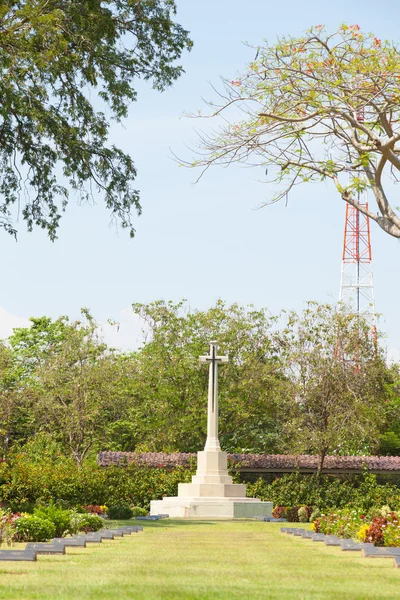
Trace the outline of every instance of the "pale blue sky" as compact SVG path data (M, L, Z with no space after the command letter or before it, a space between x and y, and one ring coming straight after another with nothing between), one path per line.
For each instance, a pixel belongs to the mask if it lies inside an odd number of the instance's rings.
M62 223L58 241L52 244L40 230L30 235L21 227L18 244L1 232L2 280L0 334L12 324L19 323L11 315L23 318L45 314L54 317L64 313L76 318L81 306L88 306L99 321L113 318L121 321L120 332L112 336L113 343L126 347L135 346L137 333L129 318L129 306L136 301L145 302L160 298L178 300L185 296L193 307L206 308L218 298L269 307L273 313L281 308L301 310L306 300L336 301L338 296L344 213L344 205L329 185L310 185L299 188L291 196L287 207L282 204L255 210L268 196L268 187L258 182L260 174L245 168L213 169L195 186L196 173L179 167L172 159L169 148L190 158L190 152L184 147L197 139L193 128L202 127L202 123L180 118L184 111L190 112L202 107L201 97L212 98L211 82L218 86L219 75L232 79L255 55L242 41L255 45L288 33L299 34L312 25L323 24L333 30L342 22L355 23L383 38L398 40L399 4L394 0L371 4L355 0L326 3L313 1L274 3L258 0L201 0L178 0L178 21L190 31L194 44L193 51L182 58L186 72L172 88L161 95L144 84L124 126L113 126L112 139L132 154L138 169L137 187L141 190L143 214L136 222L137 236L131 241L126 233L109 226L109 217L102 205L77 207L73 199ZM376 307L384 316L380 324L388 334L387 344L392 354L400 358L400 320L398 315L400 242L386 235L372 223L372 236Z

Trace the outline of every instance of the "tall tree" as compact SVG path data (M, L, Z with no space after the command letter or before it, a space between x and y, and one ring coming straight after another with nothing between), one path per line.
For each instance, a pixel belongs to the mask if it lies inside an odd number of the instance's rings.
M325 457L329 454L351 455L376 451L379 444L379 434L385 415L385 404L388 394L385 384L387 368L370 327L356 315L348 315L329 306L311 303L302 314L290 313L287 328L282 331L282 362L287 376L291 383L292 392L281 407L288 448L297 453L314 454L319 455L319 472L323 469Z
M55 239L61 215L68 202L68 184L83 199L90 198L93 189L103 194L106 206L117 221L133 235L131 212L135 208L140 215L139 193L132 186L136 171L132 158L114 145L107 145L110 119L118 121L127 116L129 104L136 100L135 79L151 80L155 89L162 91L181 75L183 69L177 62L184 49L190 49L192 44L186 31L173 20L176 10L175 0L20 0L16 2L5 0L0 4L0 148L0 226L13 235L17 233L15 220L19 207L30 231L36 225L46 230L51 240Z
M277 449L279 442L279 421L276 417L280 397L285 384L277 361L272 330L275 319L269 315L267 310L257 310L235 304L228 306L221 300L205 312L190 310L182 303L175 304L158 301L146 305L136 304L133 308L145 321L149 338L143 347L136 355L136 368L132 383L132 393L136 398L136 405L142 412L143 433L142 444L143 449L158 451L196 451L203 446L206 436L206 416L208 377L208 370L199 364L198 357L208 351L211 339L217 339L222 352L229 354L229 363L219 370L220 437L222 448L231 452L250 451L272 451Z
M387 181L398 181L400 170L400 94L399 90L400 50L396 43L380 40L372 34L362 34L358 25L342 25L336 33L328 33L321 25L310 29L303 38L284 37L275 44L257 47L255 58L246 71L231 82L225 80L225 90L220 94L220 102L210 103L212 117L225 117L219 130L201 138L201 155L189 166L201 166L205 169L214 164L246 163L268 171L269 183L277 184L277 192L271 195L270 203L285 198L294 186L312 181L331 180L342 199L373 219L388 234L400 239L400 216L394 198L390 199ZM366 189L371 190L376 202L376 211L359 204L359 193Z

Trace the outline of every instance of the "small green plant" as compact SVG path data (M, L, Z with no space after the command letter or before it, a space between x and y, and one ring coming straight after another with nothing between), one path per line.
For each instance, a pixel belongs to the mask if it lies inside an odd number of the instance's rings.
M44 542L54 537L55 537L56 528L52 522L46 519L38 518L40 517L32 515L19 518L15 522L16 537L18 541L33 542Z
M321 513L319 509L320 508L314 508L314 509L311 514L309 521L312 523L318 518L320 517Z
M125 505L118 505L114 506L108 507L107 514L110 519L117 520L127 520L132 518L133 514L132 510L129 506Z
M308 522L308 512L306 507L304 506L303 506L298 509L298 518L299 522L303 523Z
M60 507L51 502L48 506L37 508L34 509L34 515L42 519L48 520L52 522L55 528L55 537L62 537L68 531L70 523L71 517L71 512Z
M14 525L14 521L12 513L9 511L0 509L0 546L5 543L8 547L12 544L15 532Z
M79 531L82 531L86 533L92 531L99 531L104 526L104 522L102 518L97 515L93 514L82 515L83 518L81 519Z
M133 507L131 507L133 517L142 516L146 516L148 513L149 512L145 509L141 507L137 506Z

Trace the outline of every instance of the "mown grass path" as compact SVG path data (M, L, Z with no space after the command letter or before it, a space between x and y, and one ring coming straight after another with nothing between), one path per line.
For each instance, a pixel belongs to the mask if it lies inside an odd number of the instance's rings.
M400 599L400 571L393 568L391 559L364 559L357 554L341 552L338 548L326 547L322 544L282 535L279 531L279 525L252 521L164 521L144 522L144 533L79 549L67 549L67 556L39 556L37 563L0 563L0 598L10 600L80 600L143 599L184 600L329 599L349 599Z

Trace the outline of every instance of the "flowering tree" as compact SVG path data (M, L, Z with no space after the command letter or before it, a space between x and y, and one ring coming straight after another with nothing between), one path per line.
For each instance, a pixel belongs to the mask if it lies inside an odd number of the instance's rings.
M277 44L258 47L255 59L244 74L233 81L224 81L225 92L220 94L221 102L217 105L211 102L212 113L208 116L224 118L224 126L209 135L201 136L201 157L189 165L207 168L214 164L244 163L266 168L272 182L280 184L268 203L275 202L285 197L294 186L305 182L330 179L342 198L375 221L385 232L400 239L400 214L389 198L383 183L385 174L397 182L400 169L400 49L388 41L382 41L372 34L363 34L358 25L342 25L336 33L329 34L321 24L311 29L301 38L283 37ZM371 189L377 206L375 212L360 204L360 192ZM238 119L236 108L240 109L242 117ZM228 115L233 110L233 119Z

